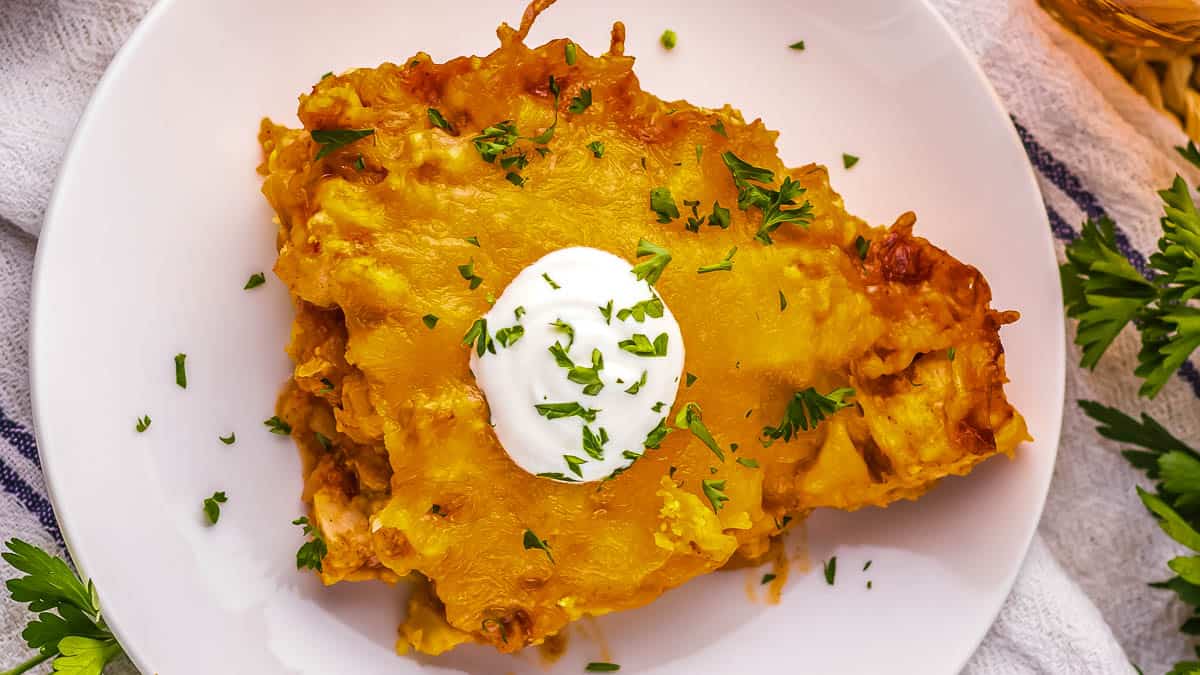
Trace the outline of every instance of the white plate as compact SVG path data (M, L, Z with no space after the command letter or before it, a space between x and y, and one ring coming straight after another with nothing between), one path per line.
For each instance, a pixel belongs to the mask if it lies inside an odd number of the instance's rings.
M267 433L262 424L290 367L283 353L291 309L276 278L250 294L240 288L249 275L272 267L275 229L258 190L256 128L263 114L294 123L295 98L324 72L403 59L421 49L438 59L493 50L497 24L518 22L525 0L441 2L286 0L168 0L155 7L109 69L77 131L57 186L38 251L32 346L34 401L46 478L74 559L98 585L110 625L144 673L355 673L415 673L422 665L392 652L402 592L374 583L321 588L313 576L295 571L301 479L291 440ZM996 307L1021 310L1023 320L1003 331L1012 381L1007 390L1038 440L1022 447L1017 460L993 459L968 479L949 480L922 501L853 514L819 513L807 525L808 574L795 573L777 607L747 599L761 571L721 572L688 584L642 610L613 615L572 630L571 648L552 672L581 673L582 663L604 657L633 672L953 673L980 641L1010 588L1039 518L1056 451L1063 394L1063 323L1051 238L1038 190L1009 121L980 72L938 16L921 1L884 0L722 3L682 0L561 1L541 18L529 42L570 35L591 52L603 52L612 20L627 22L629 52L647 91L714 106L728 101L782 131L779 148L788 163L826 162L851 211L885 225L907 208L919 213L918 232L982 269L994 288ZM543 672L535 653L503 658L483 648L466 648L428 663L480 672ZM216 489L230 495L218 527L203 526L200 505ZM187 352L189 388L174 385L172 356ZM825 585L819 563L834 553L840 563L835 587ZM667 26L679 33L679 47L666 53L656 39ZM864 158L852 172L839 167L842 151ZM154 418L149 432L136 435L133 420L144 413ZM233 431L239 441L226 447L216 437ZM808 44L803 53L786 47L800 38Z

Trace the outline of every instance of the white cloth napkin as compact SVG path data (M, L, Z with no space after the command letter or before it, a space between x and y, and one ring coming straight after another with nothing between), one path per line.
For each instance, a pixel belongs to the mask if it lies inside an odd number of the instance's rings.
M1174 378L1157 400L1149 403L1136 398L1137 382L1131 375L1137 347L1134 335L1123 335L1095 373L1068 368L1068 404L1059 459L1043 521L1012 594L984 642L965 669L966 673L1129 674L1134 662L1150 675L1191 654L1191 645L1176 630L1187 612L1170 594L1145 587L1146 582L1167 577L1165 562L1175 551L1134 496L1133 486L1142 480L1079 412L1073 401L1089 397L1131 412L1147 410L1185 439L1200 443L1200 378ZM105 66L151 2L143 0L0 0L0 187L0 395L0 537L18 536L62 552L62 546L42 482L31 430L26 349L28 302L34 243L56 171L74 125ZM1083 217L1110 214L1126 237L1126 253L1137 262L1154 249L1160 208L1154 193L1180 171L1195 185L1198 178L1170 149L1185 140L1177 127L1136 95L1103 60L1045 16L1031 0L931 0L979 60L1014 119L1038 175L1059 247L1076 235ZM17 634L28 617L24 609L0 600L0 668L11 666L27 653ZM117 664L109 673L132 673L128 664ZM1079 354L1072 344L1067 357L1077 363Z

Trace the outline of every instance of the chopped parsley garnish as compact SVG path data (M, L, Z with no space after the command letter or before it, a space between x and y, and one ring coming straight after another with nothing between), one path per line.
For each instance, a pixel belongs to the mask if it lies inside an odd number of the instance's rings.
M834 585L837 565L837 557L833 556L823 564L824 577L828 585Z
M518 341L523 337L525 330L523 326L519 325L515 325L511 327L499 329L495 334L495 341L507 348Z
M665 402L661 401L657 401L651 409L655 412L660 413L665 406Z
M773 184L775 179L773 172L763 168L754 166L738 158L734 153L727 151L721 155L732 176L738 191L738 206L743 212L754 206L762 211L762 221L754 238L767 245L772 244L771 234L786 222L807 227L811 220L812 212L811 203L806 201L797 208L784 210L784 206L795 206L797 198L805 194L806 189L786 175L778 191L754 183Z
M737 463L749 468L759 468L759 463L754 459L742 457L738 457L736 461Z
M733 258L737 251L736 245L730 250L722 261L714 264L700 266L697 271L699 274L703 274L720 271L733 271Z
M658 335L652 343L646 335L636 332L631 338L618 342L618 348L641 357L663 357L667 355L668 335L664 332Z
M181 388L187 389L187 379L185 361L186 363L186 354L181 353L174 356L175 380L177 385Z
M597 159L602 158L605 151L605 143L598 141L592 141L587 146L587 147Z
M803 40L790 44L789 48L794 50L801 51L805 50L805 42Z
M323 434L319 432L314 432L314 438L323 449L327 451L332 447L333 443L331 439Z
M788 303L786 298L782 290L779 290L778 292L779 300L779 304L781 313L787 309Z
M514 315L516 320L520 321L523 316L526 312L525 308L523 306L519 306L514 309Z
M708 225L718 227L722 229L726 229L730 226L731 220L731 213L729 209L720 206L719 201L714 201L712 212L708 217L707 221Z
M651 286L658 281L666 267L670 262L672 258L669 250L644 239L640 239L636 251L636 257L641 258L647 256L652 256L650 259L637 263L632 270L638 280L645 279Z
M714 124L710 126L710 129L724 137L728 137L725 127L722 120L718 118Z
M520 137L516 127L509 119L483 129L480 134L472 139L474 146L484 161L492 163L502 154L514 147Z
M702 159L704 148L702 144L696 144L695 149L695 155L697 163L700 163Z
M658 449L665 438L672 430L666 424L666 418L662 418L653 430L649 432L643 444L644 448L649 449Z
M137 418L135 427L137 432L141 433L151 426L151 419L149 415L146 415L141 417Z
M870 241L860 235L855 238L854 245L857 253L861 260L865 260L869 251Z
M769 573L762 576L760 584L762 585L766 585L773 581L777 578L777 574Z
M235 433L231 432L228 436L219 436L218 438L223 444L228 445L233 445L236 441L236 437Z
M221 491L217 491L210 497L203 500L203 511L207 518L210 525L214 525L218 522L220 515L220 504L228 502L225 492Z
M704 494L709 500L714 512L719 512L723 507L725 502L730 499L724 493L726 482L725 480L709 480L707 479L702 481L702 489Z
M483 278L475 274L474 269L475 262L473 256L467 264L458 265L457 268L463 279L469 281L469 287L472 291L480 286L484 282Z
M540 549L544 552L551 563L555 562L547 541L539 538L532 530L526 529L523 538L523 545L526 550Z
M872 564L872 560L867 560L869 561L866 561L862 569L862 571L866 571L870 568Z
M322 75L320 79L322 80L333 76L333 74L330 70Z
M843 153L842 157L844 169L849 169L856 165L859 162L860 158L856 156L848 154Z
M526 179L516 172L510 171L505 174L505 179L509 182L518 187L523 187L526 182Z
M617 664L609 662L590 662L585 666L585 671L590 672L615 672L620 670L620 666Z
M592 92L590 88L583 88L577 96L573 97L568 107L568 112L575 114L582 114L587 108L591 106L593 101L592 96Z
M564 48L565 60L568 66L572 66L575 65L577 58L577 46L572 42L568 41Z
M610 299L606 305L597 307L601 314L605 319L607 325L611 323L614 301Z
M268 427L269 431L274 434L281 435L290 435L292 428L289 424L276 415L264 421L264 425Z
M549 349L555 358L558 365L568 368L567 379L572 382L584 385L583 394L595 396L602 390L604 385L599 376L599 371L604 368L602 353L597 349L593 349L591 355L592 366L590 368L574 364L566 354L557 342Z
M464 336L462 342L464 345L473 346L478 356L481 357L487 352L495 354L495 349L493 340L488 332L486 319L481 318L475 321Z
M588 461L577 456L569 455L563 455L563 458L568 465L568 469L578 477L582 478L582 472L580 468L581 465L586 463Z
M564 402L560 403L536 404L535 409L543 416L550 420L577 416L589 423L595 422L597 414L600 410L586 408L577 402Z
M252 289L265 284L266 280L265 275L261 272L250 275L243 288L245 290Z
M578 480L559 472L542 472L535 475L539 477L549 478L565 482L579 482Z
M445 517L448 515L442 508L439 504L432 504L429 513L436 516Z
M319 160L336 150L375 133L374 129L355 130L351 129L334 129L332 130L313 130L310 134L313 141L318 143L321 147L314 159Z
M464 237L464 241L473 245L477 247L482 247L477 236Z
M547 273L543 273L542 277L553 290L558 290L562 287L554 281Z
M428 119L432 125L443 130L452 135L458 135L454 128L437 109L431 107L427 109Z
M665 29L660 38L660 42L665 49L671 50L677 45L677 36L676 32L670 29Z
M700 406L693 402L689 402L680 409L676 415L675 422L676 428L688 430L705 444L717 457L720 461L725 462L724 454L702 420L702 412Z
M582 431L582 447L588 456L599 461L604 459L604 453L603 446L610 440L607 432L602 426L597 434L591 431L590 427L585 424Z
M364 171L366 167L365 164L364 156L360 153L357 157L353 165L357 171Z
M319 572L323 571L322 561L327 553L327 547L322 535L309 521L307 517L302 517L292 520L292 524L303 527L303 536L312 536L311 540L306 542L300 546L296 554L296 563L297 569L308 568Z
M778 438L788 442L801 430L806 431L815 427L828 416L853 405L845 400L856 393L852 388L836 388L827 395L821 395L812 387L796 392L788 404L783 419L777 427L766 426L761 430L763 446L769 446Z
M566 334L568 338L568 344L566 348L568 351L573 344L575 337L575 332L573 326L565 322L560 317L550 324L550 325Z
M328 393L334 391L334 386L331 380L327 378L321 378L321 382L323 386L317 393Z
M648 375L648 371L643 370L643 371L639 380L623 391L629 394L634 395L639 394L640 388L646 384Z
M686 375L686 387L690 387L698 380L697 376L689 372Z
M657 187L650 190L649 209L658 215L657 222L662 223L669 223L674 219L680 217L680 212L676 204L669 188L661 187Z
M427 314L422 317L422 320L426 327L431 330L435 328L439 320L439 317L433 314Z
M624 321L632 317L634 321L639 323L644 322L646 317L657 318L661 318L664 313L664 305L659 297L655 296L646 300L638 302L628 308L620 309L617 313L618 320Z
M643 455L629 450L624 450L621 457L634 461L641 458Z
M950 361L954 361L956 356L956 350L953 346L947 349L947 359Z

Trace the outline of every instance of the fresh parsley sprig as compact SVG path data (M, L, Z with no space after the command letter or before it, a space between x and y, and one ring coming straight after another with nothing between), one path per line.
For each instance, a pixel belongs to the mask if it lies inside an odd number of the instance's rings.
M670 251L663 247L641 238L638 243L636 251L636 258L651 256L648 260L637 263L633 268L633 272L638 280L645 280L651 285L656 285L667 265L671 262L672 258Z
M806 431L817 426L820 422L838 411L853 406L846 399L855 395L855 390L851 388L836 388L826 395L820 394L815 388L810 387L796 392L788 404L781 422L776 427L764 426L761 432L761 441L765 448L780 439L787 443L801 430Z
M323 572L323 558L327 555L328 551L326 543L321 532L312 525L307 517L301 517L292 521L292 524L302 527L303 535L311 538L300 546L296 554L296 563L297 569L309 568L318 572Z
M812 204L806 200L796 208L784 208L797 206L796 200L805 194L806 189L786 175L778 190L770 189L775 180L774 173L767 169L749 164L730 151L722 152L722 158L730 172L738 192L738 207L745 212L752 207L760 209L762 217L755 239L766 245L773 244L772 233L785 223L807 226L812 220Z
M93 584L80 579L62 559L52 556L34 545L15 538L4 543L7 549L1 557L24 575L6 581L6 586L14 602L28 604L29 610L38 614L26 626L21 635L29 647L38 651L35 655L0 675L17 675L51 659L55 673L75 675L100 675L107 664L121 654L122 650L101 615L99 597Z

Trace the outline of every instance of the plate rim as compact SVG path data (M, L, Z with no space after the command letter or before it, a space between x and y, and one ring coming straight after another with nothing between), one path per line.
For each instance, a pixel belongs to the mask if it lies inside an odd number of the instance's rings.
M156 0L114 55L94 89L71 135L58 170L39 233L31 285L28 347L30 394L34 430L43 479L63 541L74 564L82 577L88 578L88 557L67 525L72 520L64 503L65 499L55 487L58 470L44 432L47 412L41 394L44 389L39 383L40 363L50 357L39 346L41 315L49 312L42 299L47 283L45 277L54 237L65 226L56 225L59 203L66 200L65 178L73 172L84 138L90 136L96 112L110 97L109 91L120 77L140 45L153 31L164 14L181 0ZM1059 309L1052 342L1054 371L1044 381L1053 388L1052 399L1058 407L1050 417L1053 443L1047 471L1019 558L1003 582L1005 590L989 612L991 618L958 661L959 672L966 666L990 631L1011 594L1028 554L1044 512L1060 447L1066 392L1066 323L1061 294L1053 293L1053 303ZM914 0L914 6L920 8L949 40L958 58L966 63L974 80L980 84L1014 151L1024 158L1022 175L1038 204L1036 225L1041 225L1043 233L1050 231L1044 196L1008 111L984 70L961 36L930 0ZM148 666L131 645L135 644L116 617L105 615L106 622L121 645L127 657L139 671L146 671ZM1059 266L1053 239L1046 236L1047 250L1052 267Z

